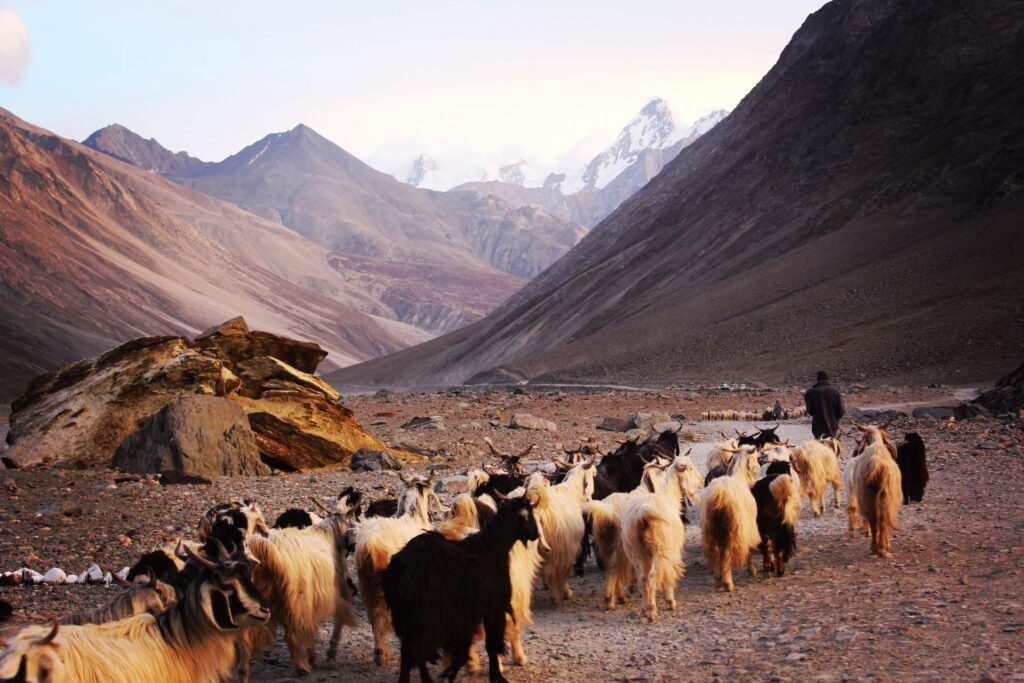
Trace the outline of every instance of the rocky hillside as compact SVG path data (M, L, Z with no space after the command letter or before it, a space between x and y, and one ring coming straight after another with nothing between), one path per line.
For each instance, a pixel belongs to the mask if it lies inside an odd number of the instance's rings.
M400 324L378 298L352 287L328 264L327 251L293 232L217 200L184 189L152 173L145 172L26 123L0 109L0 271L4 285L0 300L0 397L8 401L35 376L60 364L94 354L141 335L195 333L240 311L262 329L295 334L320 341L338 366L392 351L426 337L420 330Z
M485 320L445 338L332 375L333 382L349 384L442 384L498 378L536 378L596 381L667 381L691 378L804 380L822 366L841 376L921 378L943 381L992 379L1020 360L1024 315L1024 234L1019 225L1024 206L1024 120L1018 114L1024 105L1024 6L1011 0L972 5L926 0L834 0L806 19L775 65L729 117L686 149L643 189L585 237L578 246Z

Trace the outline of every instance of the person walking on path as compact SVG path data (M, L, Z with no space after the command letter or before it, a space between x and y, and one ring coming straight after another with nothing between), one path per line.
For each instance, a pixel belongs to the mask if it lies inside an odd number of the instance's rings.
M812 433L815 438L834 437L838 436L839 420L845 415L845 406L841 393L831 384L828 374L824 371L818 371L816 384L807 391L804 396L807 412L812 418Z

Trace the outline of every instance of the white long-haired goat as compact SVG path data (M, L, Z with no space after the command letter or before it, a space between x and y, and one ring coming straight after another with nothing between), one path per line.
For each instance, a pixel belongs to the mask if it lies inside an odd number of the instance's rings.
M675 458L665 470L658 493L642 493L628 497L622 512L622 542L625 553L641 586L643 598L642 617L653 622L657 615L656 596L659 589L663 594L671 611L676 608L675 587L684 570L682 555L684 540L684 528L680 513L682 499L691 497L698 491L702 483L700 473L686 454Z
M553 487L541 472L533 474L526 480L526 490L532 504L537 522L542 527L551 551L543 560L543 574L553 602L574 597L569 582L585 531L585 523L582 506L593 497L596 471L594 464L596 454L588 461L571 468L563 481Z
M714 480L705 488L701 497L701 524L704 553L713 570L716 586L733 591L732 567L740 568L745 562L752 576L757 574L751 551L757 549L760 543L760 536L757 524L757 506L751 490L759 469L757 454L749 452L736 455L730 463L727 475Z

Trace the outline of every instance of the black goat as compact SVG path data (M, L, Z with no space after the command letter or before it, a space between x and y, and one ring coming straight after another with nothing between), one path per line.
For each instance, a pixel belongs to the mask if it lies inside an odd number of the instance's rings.
M320 518L314 519L313 515L305 510L297 508L289 508L279 515L272 527L276 529L289 528L303 529L314 525Z
M796 532L795 525L800 513L800 494L788 464L783 462L775 469L780 470L784 467L787 473L770 474L756 481L751 490L757 504L757 524L761 539L759 548L762 553L764 577L769 577L773 570L779 576L784 576L786 569L786 564L796 551Z
M728 463L717 466L711 469L707 474L704 481L705 488L712 481L717 478L724 476L728 473Z
M897 447L897 463L901 474L904 499L904 505L911 501L921 502L929 477L926 460L926 452L925 445L919 434L912 432L905 434L905 441Z
M499 656L505 653L505 616L511 613L511 584L509 576L509 552L517 541L524 543L541 538L530 502L524 497L503 502L491 523L479 532L459 541L448 541L440 533L430 532L415 537L391 559L383 578L383 592L391 612L395 631L401 642L401 667L399 683L408 683L413 665L418 668L422 681L432 681L426 663L436 661L442 649L450 658L450 665L440 676L452 682L466 662L473 637L482 621L489 660L489 680L493 683L505 683L500 670Z
M759 449L763 448L766 444L776 443L780 441L776 431L780 426L778 423L776 426L764 429L757 429L757 433L751 437L741 437L739 441L740 446L744 445L748 443ZM750 439L745 442L744 439Z
M490 495L493 500L499 500L501 496L495 495L498 494L504 496L523 486L525 482L525 477L512 474L488 473L488 480L477 487L473 494L474 498L485 494Z

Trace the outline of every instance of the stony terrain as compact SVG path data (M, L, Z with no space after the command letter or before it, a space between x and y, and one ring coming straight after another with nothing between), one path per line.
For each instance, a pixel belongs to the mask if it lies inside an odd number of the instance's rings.
M611 614L598 608L604 577L591 562L583 579L574 579L575 602L553 608L541 592L535 592L535 624L525 642L531 665L507 670L511 681L735 679L742 676L757 680L1011 680L1024 676L1020 630L1024 628L1024 602L1020 597L1024 520L1016 493L1024 483L1022 424L983 419L955 424L903 417L890 428L895 434L916 429L928 444L932 479L924 503L903 509L892 561L870 557L866 539L846 540L844 514L832 511L815 520L805 508L799 529L800 549L785 579L753 580L740 573L735 594L716 593L700 550L699 527L689 525L679 611L663 613L655 626L640 623L634 601ZM271 519L288 505L306 505L311 493L326 497L351 483L373 498L398 488L394 474L313 473L217 480L213 485L161 487L150 481L119 481L116 472L30 469L0 474L0 568L7 570L26 565L41 570L55 565L79 573L92 561L115 570L158 543L192 533L199 514L215 502L242 494L260 499ZM709 408L763 408L780 396L785 405L795 405L796 389L750 393L717 391L528 390L350 397L345 402L379 439L443 451L428 462L442 477L482 461L483 435L508 451L535 442L550 456L558 439L568 442L594 436L607 447L626 435L595 430L602 417L657 410L692 417ZM0 587L2 597L14 603L20 624L32 613L61 613L104 600L111 590L95 586ZM315 668L312 680L393 680L398 670L377 671L372 664L369 626L364 621L345 638L339 662ZM852 407L903 409L922 403L949 403L949 389L864 388L847 396ZM280 644L270 661L254 666L255 681L287 681L291 673L285 649ZM525 410L556 422L558 433L507 429L509 415ZM702 440L739 424L689 422L683 432ZM399 426L414 416L442 416L442 428L404 431ZM807 436L806 422L784 423L781 433L792 440ZM693 455L702 467L706 449L697 444Z

